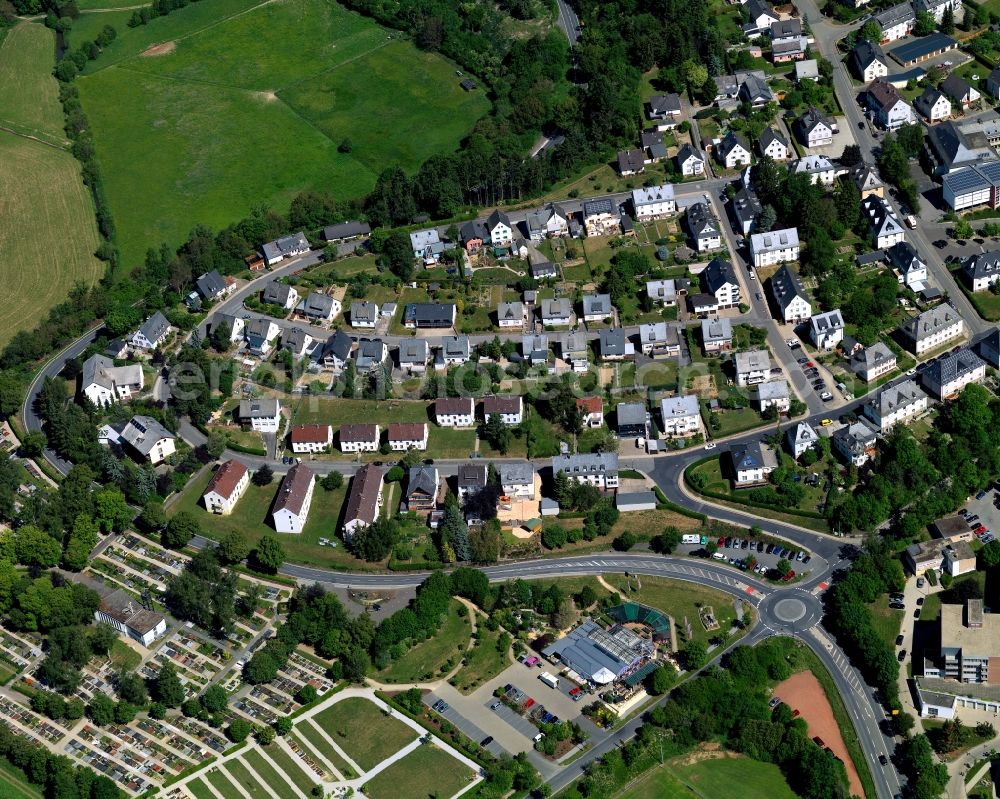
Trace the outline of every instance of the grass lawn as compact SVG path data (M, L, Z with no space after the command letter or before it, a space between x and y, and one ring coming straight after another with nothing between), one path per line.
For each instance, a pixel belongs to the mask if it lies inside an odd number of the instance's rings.
M979 315L988 321L995 321L1000 320L1000 295L996 295L989 291L974 292L970 291L962 278L956 274L955 276L956 282L971 302Z
M199 779L194 779L185 784L185 789L193 795L197 799L216 799L215 794L211 792L207 786Z
M335 568L364 569L366 564L350 555L342 544L336 548L318 545L318 538L336 539L338 523L349 485L346 481L340 489L328 491L316 485L308 520L302 534L279 534L274 532L270 519L269 512L280 483L277 477L269 486L259 487L251 483L231 514L226 516L207 513L201 503L201 496L212 476L210 471L188 482L177 502L168 510L168 517L185 510L193 514L199 521L203 535L218 541L230 532L236 530L245 534L252 545L265 533L277 534L288 560L307 564L331 566Z
M28 781L24 773L3 759L0 763L0 785L2 789L1 793L7 799L41 799L42 795L41 791Z
M4 255L0 269L7 299L0 311L0 347L6 344L18 331L32 328L55 305L63 301L76 282L95 283L106 269L94 255L99 243L92 201L82 181L79 164L68 152L0 130L0 194L2 205L0 232L0 251ZM61 141L62 112L56 96L56 81L51 76L54 46L50 31L36 25L24 23L8 33L0 50L0 124L46 141Z
M709 759L692 764L677 760L670 763L670 769L655 768L630 787L619 799L685 799L692 796L701 799L728 799L737 795L742 799L796 799L779 768L775 765L740 757Z
M214 767L204 775L204 779L214 787L221 795L227 799L239 799L242 795L233 784L235 780L229 776L223 767Z
M141 662L142 656L131 647L120 640L116 640L112 646L110 654L113 666L117 669L123 669L126 671L131 671L137 668Z
M287 790L287 779L274 768L262 755L258 749L254 748L243 754L241 759L264 783L274 791L274 795L280 795Z
M296 733L293 737L304 750L308 752L314 751L319 753L326 761L332 765L346 778L351 778L357 776L341 755L325 740L316 728L309 721L297 723L294 728Z
M359 14L321 0L285 0L276 4L251 0L214 0L182 8L145 26L124 29L79 82L83 104L94 130L125 262L141 259L146 248L164 240L177 245L196 222L218 228L247 214L252 204L262 202L282 209L299 191L323 188L344 199L369 192L384 165L392 162L412 172L430 155L453 150L475 121L490 109L484 91L463 92L451 63L436 54L426 53ZM152 44L165 44L166 52L141 55ZM355 144L351 152L339 152L338 147L347 138ZM374 125L382 132L376 136L364 135Z
M269 789L255 777L240 759L226 761L223 767L228 773L231 780L241 787L254 799L269 799L272 795Z
M756 428L766 424L758 412L748 407L741 409L720 409L717 413L720 424L718 429L709 427L709 417L710 413L707 401L701 401L703 422L711 438L719 438Z
M425 401L389 400L350 400L313 396L303 397L292 410L292 424L332 424L336 429L344 424L377 423L384 427L390 422L422 422L430 420L429 404Z
M459 616L459 608L466 609L456 599L449 603L448 613L441 627L433 636L411 648L403 657L396 660L386 669L374 675L379 682L394 683L406 683L426 680L436 677L449 662L458 663L466 649L471 636L471 625L467 614Z
M465 786L474 775L470 770L445 751L433 745L422 745L381 772L363 786L363 793L370 799L426 799L431 796L449 797Z
M415 739L416 735L412 729L397 719L385 716L380 708L365 698L353 697L342 700L313 717L334 741L366 772Z
M899 634L903 618L903 612L889 608L887 594L877 598L875 602L868 606L872 613L875 629L887 646L894 649L896 638Z
M435 458L466 458L475 450L476 433L475 429L464 429L438 428L431 425L429 435L427 456Z
M316 783L310 776L305 771L306 767L299 758L289 754L279 746L268 746L265 751L285 777L300 789L304 794L308 795Z
M10 30L0 44L0 122L5 127L62 146L67 143L64 131L64 115L58 99L58 84L51 74L54 63L54 32L39 24L23 22Z
M467 694L499 674L510 664L506 652L499 651L497 647L500 631L492 632L482 627L481 637L471 651L467 652L465 665L460 669L452 680L453 685L460 691Z

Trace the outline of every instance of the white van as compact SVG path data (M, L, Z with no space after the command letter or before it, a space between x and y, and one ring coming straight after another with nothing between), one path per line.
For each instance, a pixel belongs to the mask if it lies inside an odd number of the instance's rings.
M720 552L717 552L712 555L713 559L721 561L725 561L726 560L726 556Z

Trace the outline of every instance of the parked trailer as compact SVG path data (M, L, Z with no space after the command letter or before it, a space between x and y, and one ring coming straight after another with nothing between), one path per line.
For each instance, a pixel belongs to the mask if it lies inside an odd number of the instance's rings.
M559 685L559 681L557 677L548 672L543 672L539 675L539 679L544 683L550 687L556 689Z
M700 536L696 534L687 534L682 536L682 543L687 544L700 544Z

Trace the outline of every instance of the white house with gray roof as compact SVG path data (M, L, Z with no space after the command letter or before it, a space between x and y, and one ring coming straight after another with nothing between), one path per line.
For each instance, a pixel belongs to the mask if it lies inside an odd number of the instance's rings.
M388 347L382 339L361 339L356 350L356 369L358 373L366 374L380 367L388 357Z
M718 308L722 309L739 307L741 299L740 285L733 263L718 257L712 259L702 273L702 277L707 293L714 295Z
M309 242L302 231L267 243L262 246L262 253L268 266L271 266L285 259L309 253Z
M277 398L262 398L241 400L238 412L238 417L242 425L247 426L256 432L265 433L276 433L281 425L281 404Z
M611 316L613 311L609 294L584 294L582 300L583 316L584 322L599 322Z
M432 228L411 232L409 235L414 258L420 260L426 264L438 262L445 248L437 230Z
M779 413L787 413L790 408L790 390L787 382L783 377L758 383L751 388L749 394L751 405L757 410L762 413L772 407L776 408Z
M281 349L290 351L295 358L300 358L306 355L310 350L314 342L313 337L305 330L300 327L293 328L284 330L281 335Z
M351 316L350 323L352 327L359 328L374 328L379 320L379 306L373 302L361 300L354 300L351 305Z
M969 256L961 260L961 274L974 292L984 291L989 288L1000 279L1000 251L993 250Z
M175 436L166 429L156 420L148 416L136 415L122 428L119 439L127 444L144 459L156 466L175 452Z
M819 440L818 434L814 428L806 422L801 422L796 425L788 428L785 435L785 439L789 449L795 459L799 458L809 450L816 446Z
M673 184L666 183L660 185L636 189L632 190L632 202L637 221L644 222L663 218L676 213L676 205Z
M535 499L535 472L531 464L527 461L501 462L498 469L501 487L504 495L516 499Z
M702 319L701 326L702 340L706 354L716 354L732 350L733 343L733 334L731 321L725 317L716 319Z
M251 352L262 357L267 355L270 351L281 330L275 322L268 318L254 318L247 323L244 330L248 347Z
M665 306L673 306L677 304L678 300L678 295L686 293L687 289L687 285L686 281L678 279L658 279L660 280L647 281L645 285L647 294L652 302L658 305Z
M787 159L790 151L788 142L782 133L770 127L766 127L758 141L758 148L761 155L769 157L776 161L783 161Z
M945 302L903 322L899 328L908 350L918 356L961 338L965 335L966 330L964 321L952 304Z
M297 290L293 287L287 284L272 281L265 286L262 295L262 301L267 304L272 304L277 305L289 311L296 306L299 300L299 296Z
M639 325L639 338L640 348L643 354L654 358L675 355L679 354L680 347L679 336L676 328L672 327L665 322L656 322Z
M851 359L851 368L859 378L867 382L872 382L888 374L897 367L897 359L895 354L884 342L877 342L854 353Z
M783 266L771 277L771 292L781 312L781 317L785 323L798 323L809 319L812 315L811 304L800 279L788 266Z
M583 334L577 332L573 332L565 335L561 342L560 351L562 359L571 366L572 370L577 373L586 372L589 364L589 350L587 340Z
M768 378L771 366L769 354L766 349L735 353L735 369L738 386L746 386L764 382Z
M927 411L929 399L926 393L912 380L906 380L896 385L886 387L875 397L867 401L863 407L863 414L874 423L881 433L888 433L895 424L909 422Z
M552 469L553 475L563 472L571 480L580 484L589 484L601 490L616 490L619 484L618 465L618 457L616 453L582 453L573 455L557 456L552 458Z
M634 358L635 352L634 345L630 342L623 329L618 328L614 329L602 329L599 334L599 352L603 361L617 361Z
M881 39L883 43L897 40L903 38L912 32L916 22L915 10L907 1L891 7L875 14L873 18L880 28L882 34Z
M469 361L471 351L469 337L464 335L458 336L450 336L444 337L437 355L437 360L443 368L461 365Z
M876 453L876 431L863 417L860 420L837 430L832 437L833 448L847 461L858 467L865 465Z
M571 324L572 312L572 305L570 300L566 298L560 298L558 299L547 299L542 301L541 306L541 318L544 326L549 327L569 326Z
M663 433L668 438L686 438L703 432L699 401L697 395L681 395L673 397L660 399L660 411Z
M982 382L986 375L986 363L968 348L964 348L955 353L949 353L939 358L928 366L921 375L921 383L925 390L933 397L940 400L951 399L957 396L959 392L969 384Z
M844 335L844 321L839 308L823 313L813 315L810 320L810 330L812 341L819 349L832 350L840 343Z
M329 321L341 313L342 307L341 301L328 295L317 292L311 292L297 307L297 311L311 320L320 321Z
M429 353L428 343L425 339L415 338L399 342L398 357L400 368L405 370L410 374L421 374L425 372Z
M498 326L502 329L521 329L525 321L525 311L523 303L519 301L512 302L500 302L497 309L497 314Z
M833 184L838 174L838 170L827 156L820 154L810 154L796 161L791 170L796 174L808 174L813 184L828 186Z
M799 240L797 228L788 228L768 232L752 234L750 245L754 266L758 268L786 262L797 261L799 257Z
M533 335L523 336L521 342L522 356L527 363L531 366L545 365L548 361L549 349L549 341L547 335Z
M798 120L798 129L802 143L809 148L832 145L833 141L833 136L837 129L835 121L814 107L810 107Z
M144 388L144 378L141 366L135 363L123 366L115 366L113 360L100 354L94 354L82 364L81 388L82 394L91 402L99 406L130 400Z
M697 251L702 252L721 248L721 228L718 220L707 204L703 202L697 202L688 207L686 219L688 228Z
M147 350L154 350L163 344L170 332L170 323L160 311L156 311L131 337L131 342L134 347Z

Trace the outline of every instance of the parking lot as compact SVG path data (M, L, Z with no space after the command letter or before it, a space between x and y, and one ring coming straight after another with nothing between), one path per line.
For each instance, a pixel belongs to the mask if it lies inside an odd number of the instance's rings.
M780 551L776 545L770 545L760 541L751 541L745 538L728 537L710 539L718 544L718 550L713 560L727 562L735 566L745 562L751 555L764 572L775 567L779 560L785 559L789 561L793 570L797 573L808 572L811 557L808 552L794 548L788 553L789 546L783 546ZM692 554L702 549L702 544L682 545L681 550L684 554ZM772 552L767 552L768 546L772 546ZM741 546L736 545L737 540ZM801 559L796 558L801 554ZM758 574L764 573L758 570Z
M994 500L997 496L996 491L991 488L985 492L981 499L974 498L967 502L964 506L973 518L970 524L970 530L981 524L988 530L988 534L984 533L980 538L988 543L990 539L988 535L997 536L1000 531L1000 511L994 504Z
M576 721L593 736L600 730L581 714L582 708L593 697L585 692L579 701L574 701L569 692L576 685L563 677L559 677L559 688L551 688L539 679L541 672L557 673L559 668L540 659L540 666L529 667L517 662L467 697L446 683L423 699L430 708L441 698L448 706L440 715L478 743L490 735L494 740L487 748L496 754L503 750L513 754L533 749L533 739L538 730L535 724L503 703L494 708L499 701L493 694L494 690L509 685L518 692L514 697L519 704L533 699L531 711L540 705L563 721Z

